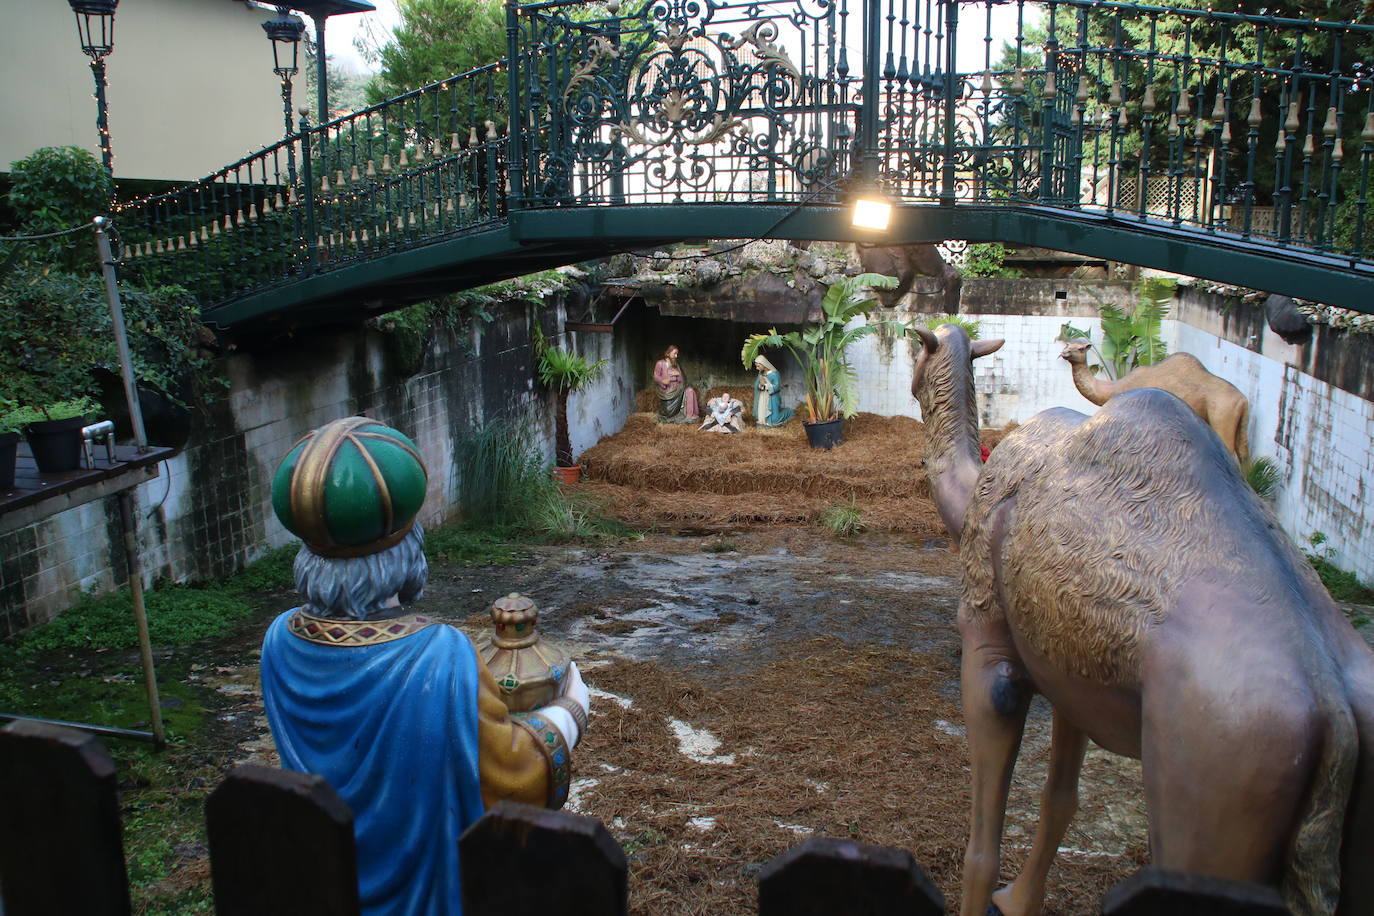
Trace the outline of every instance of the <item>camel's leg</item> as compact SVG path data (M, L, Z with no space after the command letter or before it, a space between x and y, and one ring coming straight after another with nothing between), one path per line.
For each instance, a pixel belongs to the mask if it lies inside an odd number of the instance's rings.
M1223 407L1213 404L1207 418L1208 423L1229 451L1236 456L1238 462L1244 460L1247 456L1240 453L1246 448L1241 436L1240 424L1243 418L1243 405L1234 404Z
M1320 754L1322 735L1318 700L1304 690L1305 674L1282 642L1271 639L1247 617L1211 600L1191 605L1207 609L1205 614L1179 609L1156 636L1158 646L1142 673L1142 761L1154 864L1160 867L1278 886L1288 846ZM1244 678L1245 691L1236 690L1240 672L1263 672L1263 676Z
M1049 767L1040 809L1040 817L1031 851L1023 869L1013 883L993 894L993 901L1004 916L1036 916L1042 910L1048 873L1064 835L1078 807L1078 781L1088 736L1055 711Z
M1338 913L1342 916L1371 916L1374 912L1374 861L1374 656L1360 651L1357 660L1346 665L1344 675L1358 734L1359 757L1346 818L1341 857L1342 867L1341 899Z
M998 876L1004 811L1015 760L1020 744L1030 693L1029 683L1018 661L1004 619L971 621L961 606L959 625L963 650L961 672L962 699L970 754L972 785L970 836L963 869L962 916L983 916Z

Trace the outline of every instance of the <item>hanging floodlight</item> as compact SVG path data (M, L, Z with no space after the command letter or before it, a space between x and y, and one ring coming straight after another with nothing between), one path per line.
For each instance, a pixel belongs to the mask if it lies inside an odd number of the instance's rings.
M870 184L859 189L854 195L851 216L851 225L855 228L883 232L888 231L894 206L891 201L876 184Z

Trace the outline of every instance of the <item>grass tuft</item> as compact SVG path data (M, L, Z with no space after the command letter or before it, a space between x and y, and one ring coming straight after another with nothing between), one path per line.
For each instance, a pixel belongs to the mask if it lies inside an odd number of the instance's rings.
M1262 499L1271 500L1276 496L1282 482L1282 470L1274 459L1267 456L1247 458L1241 465L1242 474L1252 488Z
M863 512L855 499L852 495L849 501L836 503L822 512L818 521L835 536L845 538L852 537L865 530L866 526L863 520Z

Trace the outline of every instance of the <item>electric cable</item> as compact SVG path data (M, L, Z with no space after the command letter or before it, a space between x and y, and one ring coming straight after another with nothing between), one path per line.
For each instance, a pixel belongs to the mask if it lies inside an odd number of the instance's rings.
M0 236L0 242L33 241L54 238L75 233L81 231L93 228L93 223L87 223L66 229L44 234L32 235L8 236Z

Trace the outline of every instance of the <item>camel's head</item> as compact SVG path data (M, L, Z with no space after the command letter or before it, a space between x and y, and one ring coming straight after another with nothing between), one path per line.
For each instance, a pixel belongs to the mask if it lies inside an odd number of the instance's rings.
M1062 358L1075 365L1086 364L1088 350L1090 346L1089 341L1082 339L1072 339L1064 342L1064 348L1061 354Z
M921 395L928 385L940 386L950 383L950 370L959 369L965 373L971 373L971 360L996 352L1004 344L1003 339L981 340L971 340L963 329L956 325L944 324L933 332L921 327L912 329L922 341L922 350L918 355L912 382L912 394L922 403L924 411L927 402Z

